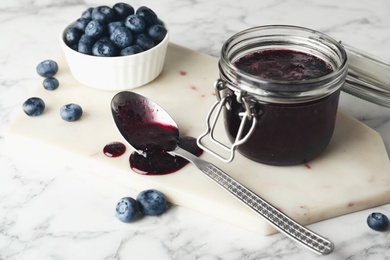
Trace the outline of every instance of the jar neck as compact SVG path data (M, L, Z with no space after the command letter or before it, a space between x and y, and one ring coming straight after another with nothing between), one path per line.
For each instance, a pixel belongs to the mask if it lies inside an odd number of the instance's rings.
M306 28L291 26L281 26L263 26L251 28L238 33L226 41L222 48L221 55L219 62L220 78L225 82L226 86L236 92L239 91L244 92L263 102L276 103L297 103L308 102L322 98L331 94L338 90L343 86L348 69L347 64L347 57L343 48L338 42L323 34ZM274 50L279 49L303 52L321 59L332 67L333 71L325 75L315 78L304 80L283 80L263 79L238 69L234 64L239 59L251 53L258 52L264 50Z

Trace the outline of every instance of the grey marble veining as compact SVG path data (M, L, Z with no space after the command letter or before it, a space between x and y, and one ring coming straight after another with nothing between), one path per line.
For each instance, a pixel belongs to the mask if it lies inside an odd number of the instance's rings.
M136 191L107 182L95 176L86 175L64 166L45 164L29 165L9 156L4 145L6 129L13 113L29 95L29 90L41 81L34 70L39 61L49 58L55 59L60 51L58 36L61 28L74 19L87 7L112 3L108 1L54 0L31 1L23 0L3 0L0 5L0 232L0 259L197 259L207 260L230 259L390 259L390 232L375 232L367 228L365 221L368 214L376 210L390 215L390 206L386 205L325 221L309 226L317 232L326 235L336 244L336 249L331 255L320 257L299 246L281 234L266 237L246 231L181 207L173 206L161 217L147 217L134 224L126 225L115 220L114 207L118 199L125 194L135 197ZM135 6L146 5L154 9L166 23L170 30L171 41L191 49L219 57L220 48L224 41L234 33L252 26L268 24L292 24L308 27L322 31L337 39L390 61L390 2L385 0L312 1L274 0L257 1L197 0L137 1L130 2ZM390 110L343 94L340 103L340 108L380 133L389 152L390 150Z

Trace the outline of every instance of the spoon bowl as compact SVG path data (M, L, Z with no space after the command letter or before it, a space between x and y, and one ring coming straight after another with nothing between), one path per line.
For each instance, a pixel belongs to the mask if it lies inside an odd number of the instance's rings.
M114 121L118 129L125 139L140 153L144 155L167 153L173 156L179 156L193 163L199 170L256 213L280 231L297 242L315 252L322 255L331 253L334 247L332 242L301 225L293 220L256 194L214 165L197 157L179 146L179 131L177 125L167 112L155 103L145 97L133 92L123 91L114 96L111 103L111 108Z
M119 131L126 140L135 150L142 151L146 151L159 149L165 151L165 152L175 150L177 146L179 137L179 131L175 122L164 109L149 99L133 92L123 91L115 95L111 102L111 110L114 121Z

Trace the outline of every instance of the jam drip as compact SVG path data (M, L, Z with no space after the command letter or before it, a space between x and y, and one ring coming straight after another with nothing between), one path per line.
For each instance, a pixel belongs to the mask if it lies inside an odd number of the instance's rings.
M136 172L140 174L147 175L161 175L171 173L179 170L185 166L189 162L181 157L169 155L170 154L157 149L153 150L149 150L149 152L145 153L145 156L135 152L132 153L129 160L130 162L130 167ZM201 155L203 151L197 146L195 138L187 136L180 137L178 143L180 147L197 156Z
M158 109L153 107L144 100L135 100L126 101L118 105L118 107L115 111L115 117L116 123L120 126L120 130L125 139L137 150L142 152L133 152L130 156L129 160L131 169L140 174L155 175L159 175L171 173L179 170L186 165L188 161L179 157L170 155L168 152L174 150L178 145L184 149L197 156L202 155L202 150L197 146L195 138L186 136L184 137L179 137L179 132L177 127L174 122L166 123Z
M124 154L126 150L126 146L123 143L119 142L114 142L107 144L103 149L103 153L108 157L115 158L120 156Z

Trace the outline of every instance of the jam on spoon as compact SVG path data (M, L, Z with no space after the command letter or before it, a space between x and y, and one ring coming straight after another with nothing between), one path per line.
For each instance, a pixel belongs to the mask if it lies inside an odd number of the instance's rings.
M174 150L179 146L197 156L201 155L202 151L196 144L196 139L188 136L179 137L179 132L175 122L166 116L163 110L153 103L145 99L141 99L137 96L125 94L131 92L120 92L126 97L119 100L120 95L118 93L115 104L112 108L114 119L121 133L130 144L134 147L136 151L132 153L129 159L131 168L136 172L141 174L156 175L166 174L178 171L188 163L188 160L169 154L168 151Z

